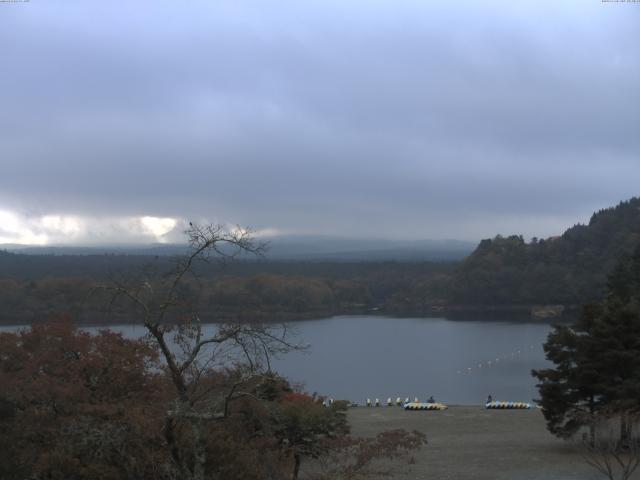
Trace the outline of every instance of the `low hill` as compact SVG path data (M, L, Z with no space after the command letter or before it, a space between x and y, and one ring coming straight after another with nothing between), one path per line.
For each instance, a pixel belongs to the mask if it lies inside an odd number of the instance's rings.
M475 251L458 266L449 286L449 303L456 305L522 305L547 304L578 305L599 299L603 294L608 274L622 255L630 254L640 242L640 198L633 198L617 205L594 213L587 225L578 224L564 232L561 236L542 240L533 239L528 243L520 236L497 237L481 241Z

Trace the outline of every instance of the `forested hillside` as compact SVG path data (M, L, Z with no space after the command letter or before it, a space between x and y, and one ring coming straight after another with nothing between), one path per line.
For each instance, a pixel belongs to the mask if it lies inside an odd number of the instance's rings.
M607 276L622 255L630 253L640 242L640 198L633 198L614 207L601 210L593 214L587 225L576 225L560 236L526 242L521 236L497 237L491 240L483 240L472 254L457 268L450 285L449 302L453 304L470 305L512 305L551 304L576 305L599 299L604 291Z
M197 302L210 320L230 318L289 319L362 312L374 310L394 314L429 314L455 310L527 308L534 305L579 305L601 299L607 276L621 256L632 251L640 242L640 198L634 198L595 213L587 225L576 225L560 236L526 242L522 236L497 237L481 241L475 251L462 262L407 262L249 261L245 260L221 264L201 264L193 267L200 279ZM149 267L158 274L171 271L173 259L167 256L121 255L29 255L0 252L0 322L26 322L58 312L66 312L83 321L104 321L103 308L107 300L90 294L95 283L115 278L128 278ZM136 321L132 318L118 317L116 308L112 321Z
M199 264L194 267L198 280L193 280L192 290L198 294L196 300L202 313L208 320L237 319L251 319L270 320L297 319L347 313L360 313L374 309L390 308L409 291L420 289L449 276L456 264L430 262L298 262L241 261L225 263ZM169 257L106 255L77 256L69 255L29 255L0 252L0 323L26 323L62 312L70 314L77 320L85 322L137 321L116 306L107 317L105 310L110 301L93 288L96 284L136 277L143 271L160 275L172 272L173 260ZM421 302L427 297L421 292Z

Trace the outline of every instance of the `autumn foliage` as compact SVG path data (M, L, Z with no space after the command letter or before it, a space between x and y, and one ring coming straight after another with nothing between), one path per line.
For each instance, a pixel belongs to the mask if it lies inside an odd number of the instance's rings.
M156 400L166 395L156 353L142 342L124 339L121 335L105 330L94 336L76 329L68 322L58 322L37 326L16 334L0 333L0 401L2 408L0 415L1 442L0 455L0 477L6 479L31 477L56 479L89 478L117 479L161 477L162 462L161 431L156 421L161 406Z
M32 479L68 480L173 479L185 478L174 458L174 453L182 457L191 455L194 439L188 421L177 421L170 415L176 400L170 377L152 345L142 340L131 340L109 330L92 335L76 328L67 321L57 321L18 332L0 334L0 476L3 480ZM230 398L222 416L205 423L204 440L206 447L206 479L296 479L304 458L313 463L315 476L321 478L355 478L377 458L390 457L423 444L425 438L404 432L390 432L391 437L365 440L349 437L344 401L325 408L321 398L293 391L285 380L272 373L264 373L243 381L241 390L232 396L229 389L242 375L242 371L212 369L202 373L199 389L211 398ZM323 459L333 459L329 477L324 474ZM173 428L167 431L167 420L174 419Z

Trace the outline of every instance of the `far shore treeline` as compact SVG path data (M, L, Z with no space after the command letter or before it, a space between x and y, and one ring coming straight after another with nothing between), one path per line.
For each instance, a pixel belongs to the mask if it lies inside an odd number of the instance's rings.
M461 261L404 262L396 261L240 261L201 268L201 275L191 279L195 301L208 318L216 320L240 319L287 320L376 311L389 314L427 315L474 311L539 312L543 315L553 315L602 298L608 275L617 261L640 244L640 198L633 198L618 205L594 213L587 225L575 225L559 236L545 239L528 239L515 235L482 240L473 253ZM125 278L146 268L160 272L171 267L171 258L151 255L27 255L0 251L0 323L28 323L54 313L67 312L78 322L134 322L125 309L115 305L106 313L106 300L94 291L95 284L119 277ZM540 306L556 306L545 310Z

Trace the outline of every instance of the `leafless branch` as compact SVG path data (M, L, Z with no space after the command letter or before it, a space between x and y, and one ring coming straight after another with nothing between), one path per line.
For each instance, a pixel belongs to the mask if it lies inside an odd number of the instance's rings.
M592 419L590 426L593 430L593 435L583 437L582 444L583 457L586 463L611 480L628 480L640 465L640 438L637 431L639 416L623 412L618 414L601 415ZM625 434L620 433L626 430Z

